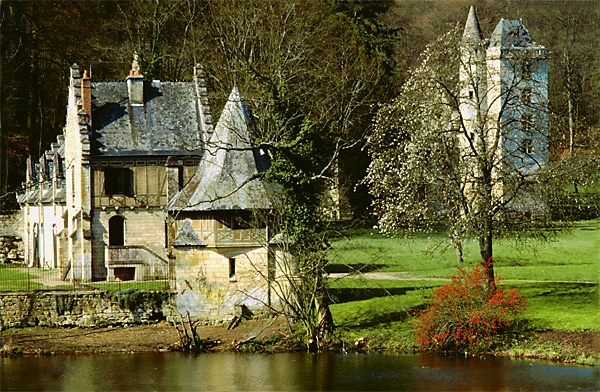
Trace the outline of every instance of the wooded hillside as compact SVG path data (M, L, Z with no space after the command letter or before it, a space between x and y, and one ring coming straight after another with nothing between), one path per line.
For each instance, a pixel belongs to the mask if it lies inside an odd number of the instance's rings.
M469 7L475 4L484 36L488 36L500 19L522 19L536 41L551 52L549 81L551 123L550 128L552 158L559 159L587 152L597 153L600 123L599 6L597 1L413 1L288 1L266 0L235 1L186 0L102 1L8 1L1 2L1 117L0 140L0 208L15 208L14 195L23 180L27 154L37 159L64 127L69 65L76 63L89 71L93 80L123 80L128 73L134 51L140 54L142 71L147 79L186 80L191 78L194 64L201 63L206 70L213 113L217 117L233 84L237 83L264 129L261 141L290 146L288 153L297 155L296 163L310 178L327 177L328 161L337 154L346 173L348 190L364 175L368 160L361 148L379 103L387 102L396 95L407 76L407 71L427 44L456 24L464 26ZM351 199L355 209L367 210L367 194L359 188ZM299 148L295 142L301 138L310 141L311 148ZM301 156L307 150L312 156Z

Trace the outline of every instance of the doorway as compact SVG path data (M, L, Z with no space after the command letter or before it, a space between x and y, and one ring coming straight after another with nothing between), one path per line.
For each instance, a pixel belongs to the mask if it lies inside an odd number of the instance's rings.
M121 216L117 215L109 218L109 246L124 246L124 229L125 219Z

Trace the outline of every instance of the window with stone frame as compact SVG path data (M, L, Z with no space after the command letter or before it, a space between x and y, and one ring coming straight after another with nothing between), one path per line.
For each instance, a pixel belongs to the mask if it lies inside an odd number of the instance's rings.
M236 259L234 258L229 258L229 279L231 280L235 280L236 278Z
M527 108L533 103L533 89L530 87L526 87L522 89L521 94L521 104Z
M531 114L526 112L521 117L521 121L522 131L526 133L530 133L532 131L533 127L533 123L532 116Z

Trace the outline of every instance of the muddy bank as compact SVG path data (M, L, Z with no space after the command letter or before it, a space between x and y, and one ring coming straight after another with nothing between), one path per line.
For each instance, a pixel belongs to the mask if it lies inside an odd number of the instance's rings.
M181 349L180 339L177 331L173 325L166 322L161 322L153 324L117 327L93 328L50 328L46 327L14 328L0 332L0 348L3 356L14 355L39 355L82 354L134 352L172 351ZM286 337L284 322L280 320L253 320L244 322L235 328L230 330L225 326L197 326L197 332L201 339L211 342L211 351L227 351L234 350L239 343L251 339L261 340L273 337Z
M99 353L173 351L181 349L180 338L174 326L166 322L160 322L155 324L119 327L97 328L55 328L39 327L10 329L0 332L0 348L3 356L20 355L94 354ZM573 359L583 356L596 359L600 357L600 331L543 331L534 333L527 341L520 342L516 348L495 353L501 355L550 360L561 362L577 362ZM260 349L260 342L271 341L283 351L293 348L290 344L291 337L284 319L269 320L246 320L235 328L228 330L226 325L220 326L198 326L197 331L200 338L210 343L209 351L240 351L240 343L249 341L259 343L253 348ZM365 348L368 353L368 342L365 342ZM412 348L408 351L414 352Z

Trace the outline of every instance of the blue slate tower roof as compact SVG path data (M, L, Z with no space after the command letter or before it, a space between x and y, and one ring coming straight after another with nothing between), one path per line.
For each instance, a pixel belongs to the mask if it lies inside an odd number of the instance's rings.
M523 24L522 20L508 20L502 18L494 30L490 38L489 47L520 47L537 46L537 45L532 38L527 28Z

